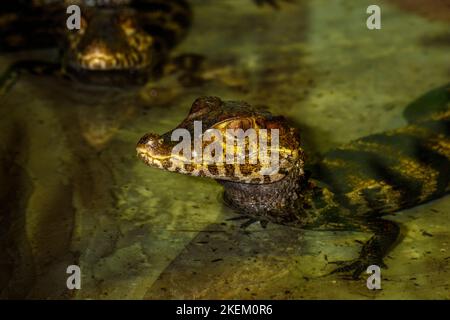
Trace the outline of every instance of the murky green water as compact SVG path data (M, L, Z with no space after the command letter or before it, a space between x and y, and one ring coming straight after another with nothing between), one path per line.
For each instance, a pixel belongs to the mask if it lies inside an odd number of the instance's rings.
M217 95L224 99L242 99L288 117L300 127L306 146L312 157L338 144L373 133L402 126L407 122L401 117L404 106L425 92L449 81L449 17L442 8L417 1L408 6L403 0L382 2L382 30L367 31L365 10L372 1L338 1L312 0L283 5L280 11L256 7L249 1L193 1L195 21L189 36L174 53L200 53L206 56L211 66L211 82L201 87L181 88L173 77L150 83L139 91L117 91L86 88L58 79L24 76L0 102L0 199L2 203L0 257L0 298L130 298L145 299L214 298L274 299L327 298L385 299L398 298L450 298L450 237L449 222L450 199L446 197L429 204L399 213L392 218L402 225L402 239L385 260L390 268L382 271L382 291L368 291L364 280L350 281L335 277L323 277L333 268L327 261L349 259L356 255L361 246L355 241L368 239L369 234L345 232L303 232L271 224L266 231L256 225L243 232L237 223L225 220L235 215L221 202L221 187L213 181L173 174L149 168L136 159L134 148L137 141L146 131L165 133L185 117L194 99L201 95ZM75 263L82 268L82 290L72 291L66 289L66 267ZM15 57L2 55L0 65L4 70ZM52 52L22 54L47 56Z

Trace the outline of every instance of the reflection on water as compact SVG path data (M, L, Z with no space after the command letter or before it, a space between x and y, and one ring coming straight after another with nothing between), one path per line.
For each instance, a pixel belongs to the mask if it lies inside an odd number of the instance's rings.
M301 129L308 151L314 156L335 145L372 133L401 126L405 123L401 115L404 106L422 93L448 81L448 53L445 46L427 46L422 39L437 37L447 30L446 22L422 17L399 5L383 4L383 29L377 33L365 30L365 9L370 1L342 1L338 4L323 0L303 1L286 5L279 11L253 6L251 1L192 1L196 19L189 36L176 52L198 52L207 57L206 74L211 80L200 86L183 88L174 76L151 82L140 89L122 90L91 88L48 77L24 76L1 101L0 170L0 297L62 298L450 298L448 255L450 248L448 197L394 216L403 227L404 239L388 256L383 292L369 292L363 281L346 281L336 277L323 277L330 269L326 261L348 259L355 255L359 247L355 242L366 240L369 235L363 233L301 232L280 226L270 226L265 231L253 225L244 233L237 222L227 221L234 213L222 204L220 186L213 181L173 174L148 168L135 158L135 142L146 132L166 132L185 117L193 100L201 95L216 95L226 99L242 99L286 116ZM82 290L74 292L66 289L66 267L76 263L82 268ZM5 55L0 61L3 70L12 58Z

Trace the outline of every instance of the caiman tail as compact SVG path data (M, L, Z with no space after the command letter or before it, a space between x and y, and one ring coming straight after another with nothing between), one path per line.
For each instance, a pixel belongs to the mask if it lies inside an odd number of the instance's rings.
M359 215L379 216L417 205L440 197L449 192L450 168L450 84L430 92L421 97L406 108L405 115L409 123L406 127L378 134L371 135L354 141L327 153L318 167L315 178L327 184L342 206L351 209L352 214Z
M315 207L321 207L319 216L312 228L333 228L343 230L360 230L373 233L372 237L363 245L358 258L350 261L335 262L340 266L331 273L341 272L352 273L352 278L358 278L361 273L365 272L367 267L373 265L384 267L383 258L396 242L400 233L400 227L393 221L384 219L380 216L428 202L449 193L450 169L450 127L449 84L422 96L405 109L405 116L409 123L406 127L362 138L327 153L322 162L317 166L313 177L326 185L312 198Z

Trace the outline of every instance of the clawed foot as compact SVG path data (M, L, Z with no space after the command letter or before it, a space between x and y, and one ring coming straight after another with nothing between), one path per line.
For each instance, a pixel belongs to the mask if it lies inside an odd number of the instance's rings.
M339 266L328 274L331 275L331 274L344 273L343 277L352 279L357 280L363 272L366 272L367 268L372 265L376 265L382 268L388 269L387 268L382 259L372 258L359 258L354 260L346 261L339 261L329 262L329 264L334 264Z

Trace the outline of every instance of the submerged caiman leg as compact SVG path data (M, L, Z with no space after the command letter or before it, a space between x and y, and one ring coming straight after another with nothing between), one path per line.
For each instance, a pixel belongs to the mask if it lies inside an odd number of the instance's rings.
M384 266L383 259L399 237L399 226L394 222L381 217L443 196L450 191L450 114L448 85L439 89L444 97L437 105L424 104L434 110L413 121L408 126L394 130L361 138L325 154L319 163L310 167L312 173L310 177L305 168L306 157L301 147L299 134L281 117L276 117L266 112L258 111L241 101L223 101L216 97L203 97L195 101L188 116L174 129L160 136L152 133L144 135L137 144L137 155L149 166L173 172L213 178L223 185L225 202L243 216L293 227L312 230L361 231L370 232L374 235L364 244L358 258L342 264L332 273L343 272L349 273L356 279L370 265ZM258 134L264 134L273 129L279 130L279 143L269 147L272 153L277 152L279 160L278 170L266 171L263 162L251 163L246 155L244 163L233 162L229 163L219 159L212 163L210 155L203 153L200 159L172 151L178 142L171 140L173 130L185 128L194 138L194 121L202 121L204 133L209 129L218 130L224 138L232 133L228 130L243 129L252 129ZM250 141L246 147L239 150L236 143L232 149L235 155L250 149ZM210 143L211 137L202 134L203 151ZM192 151L197 149L192 138L189 144ZM222 150L227 150L226 142L219 140ZM428 101L426 95L418 101Z
M383 260L398 238L400 231L398 224L392 221L383 219L376 219L374 220L362 221L361 225L366 226L368 231L374 234L366 243L364 243L359 255L356 259L349 261L340 261L328 262L331 264L335 264L340 265L329 274L342 273L351 273L353 279L358 279L361 273L365 272L368 266L375 265L386 269L387 267Z

